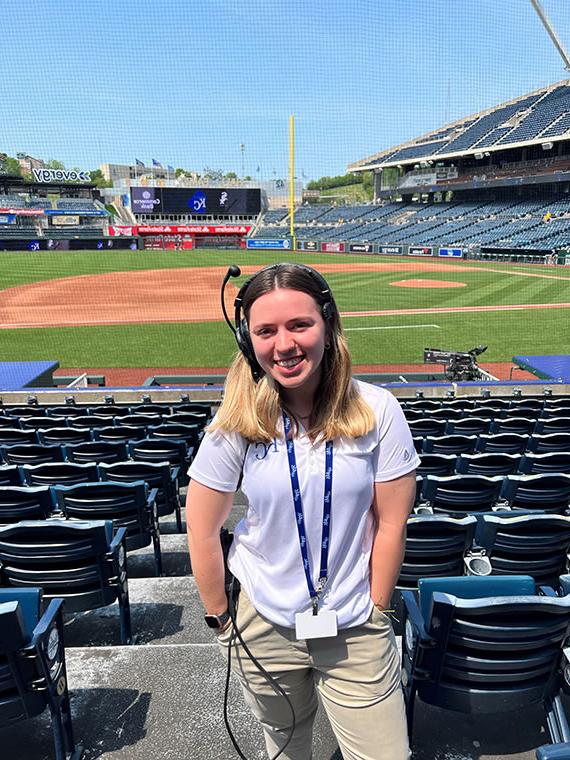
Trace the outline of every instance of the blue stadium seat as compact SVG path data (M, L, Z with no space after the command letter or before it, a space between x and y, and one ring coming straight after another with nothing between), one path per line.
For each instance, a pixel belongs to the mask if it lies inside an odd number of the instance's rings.
M0 728L9 727L18 721L32 718L41 715L47 706L50 710L56 760L81 760L82 748L74 740L66 669L62 609L62 599L52 600L41 615L42 592L40 588L24 589L0 589Z
M42 587L45 599L61 598L65 600L66 612L76 612L105 607L118 600L119 605L121 638L123 645L132 643L126 560L126 532L124 528L114 529L111 521L75 521L49 520L44 522L34 521L24 521L0 528L0 580L3 587L23 588Z
M477 577L422 579L419 583L419 599L410 591L402 591L405 609L405 634L402 639L403 682L410 738L413 739L413 719L415 699L443 709L467 714L490 715L519 711L538 702L544 705L551 741L558 742L570 739L567 722L561 699L561 665L566 638L570 632L570 597L538 596L531 576Z

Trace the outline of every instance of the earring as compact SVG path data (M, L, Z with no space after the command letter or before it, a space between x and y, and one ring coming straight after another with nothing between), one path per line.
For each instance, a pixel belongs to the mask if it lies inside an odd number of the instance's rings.
M331 344L330 342L326 342L324 346L325 350L330 350L331 346Z

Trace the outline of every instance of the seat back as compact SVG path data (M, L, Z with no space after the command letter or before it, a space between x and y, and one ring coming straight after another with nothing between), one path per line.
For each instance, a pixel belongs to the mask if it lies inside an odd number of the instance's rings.
M454 454L458 455L462 453L472 453L477 445L478 437L474 435L470 436L464 435L454 435L426 436L424 439L423 451L431 453Z
M565 433L570 434L570 416L563 416L559 417L549 417L538 420L534 431L538 434L545 435L555 433Z
M23 465L21 468L26 485L53 485L57 484L66 485L77 483L95 482L99 480L99 473L96 463L82 463L65 462L61 463L48 463L32 465Z
M491 476L505 475L517 472L521 456L518 454L511 454L499 452L489 452L491 453L468 454L461 454L457 461L456 470L457 474L477 474Z
M147 501L149 487L142 481L124 483L106 482L80 484L69 486L53 486L52 491L55 502L66 517L78 520L112 520L115 528L124 527L127 531L127 547L131 549L149 545L154 518Z
M92 440L92 431L88 428L57 427L49 429L43 429L38 431L38 435L40 443L47 444L72 444Z
M491 434L483 434L478 439L476 447L476 452L484 452L491 453L498 452L514 454L525 452L529 439L527 434L513 433L493 433Z
M27 429L0 427L0 445L4 446L8 445L23 444L27 443L31 444L38 443L38 435L35 430Z
M476 543L485 549L490 557L493 575L517 575L522 573L532 576L537 584L557 586L557 579L565 570L568 551L570 547L570 517L559 515L537 514L531 515L501 517L497 515L482 515L479 519L475 537Z
M9 464L37 464L49 462L61 462L64 458L64 452L60 445L45 445L37 443L33 444L18 444L2 446L0 448L1 454L4 461Z
M185 441L175 439L159 438L148 438L142 440L129 443L129 454L134 460L154 462L162 462L167 461L170 465L179 466L181 469L181 475L184 475L190 464L188 447Z
M421 453L420 458L421 460L416 472L421 475L438 475L440 476L451 475L455 473L457 458L454 454L449 455L443 454L425 453Z
M422 488L421 499L429 504L435 512L462 513L490 511L497 501L503 478L499 476L490 477L481 475L458 475L441 477L428 475L424 479Z
M174 512L177 495L176 483L173 478L169 462L124 461L115 463L102 463L99 468L102 480L129 483L135 481L144 481L149 489L156 488L157 492L156 500L159 517Z
M464 571L463 559L466 551L472 544L477 522L476 517L468 516L460 519L435 515L414 515L408 519L405 554L397 585L397 589L417 589L419 578L462 575Z
M531 510L536 509L548 512L563 513L570 505L570 475L562 474L542 473L534 475L510 475L505 477L501 490L500 498L508 502L511 507L516 509Z
M46 522L26 521L0 528L0 576L3 586L22 588L41 587L46 599L65 598L67 611L78 611L91 609L109 604L117 598L117 568L108 555L113 536L113 525L111 521L73 521L51 520Z
M536 595L532 578L490 576L453 579L451 584L443 583L442 579L428 579L425 584L420 583L421 608L425 615L425 625L432 644L417 651L416 667L424 676L416 681L418 697L427 703L460 712L489 714L517 711L557 695L560 685L559 671L564 643L570 631L570 599Z
M0 491L0 525L4 525L18 522L22 520L45 520L53 510L53 504L49 488L45 486L32 487L10 486L1 486Z
M6 465L0 466L0 486L18 486L22 485L22 477L21 472L18 466L13 464L11 465Z
M106 441L97 440L73 445L65 445L65 454L68 461L78 463L98 463L123 461L127 459L128 451L126 443L117 441Z
M529 438L528 445L528 452L541 453L559 451L570 451L570 433L560 432L561 433L538 434L534 434Z
M533 453L528 453L523 456L519 466L519 472L523 474L554 473L570 473L570 449L569 451L561 452L556 451L539 454Z
M137 427L130 425L124 425L109 425L105 427L94 429L93 434L94 440L104 442L119 442L126 443L133 440L142 439L146 437L146 431L144 427Z

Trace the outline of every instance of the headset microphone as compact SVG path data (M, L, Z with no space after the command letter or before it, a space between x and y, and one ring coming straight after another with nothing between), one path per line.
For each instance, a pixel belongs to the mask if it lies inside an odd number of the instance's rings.
M226 285L230 278L234 277L238 277L241 275L241 271L239 267L235 265L231 265L228 269L222 283L221 290L221 304L224 318L226 322L234 334L235 337L236 331L227 314L224 301L224 293Z

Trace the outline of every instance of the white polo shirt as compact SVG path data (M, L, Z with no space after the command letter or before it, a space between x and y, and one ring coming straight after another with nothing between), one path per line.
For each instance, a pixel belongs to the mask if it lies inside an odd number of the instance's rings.
M295 614L309 608L311 603L300 550L285 441L276 439L271 443L248 443L241 435L217 431L206 434L188 473L191 478L213 489L224 492L235 492L243 469L242 489L248 500L247 514L236 526L228 564L258 611L273 623L289 627L295 627ZM407 422L396 398L385 389L355 380L360 393L374 411L377 423L370 433L357 439L336 439L333 444L332 498L327 586L321 598L320 608L336 610L339 629L356 626L367 620L372 606L369 581L369 563L375 522L371 508L374 482L390 481L412 471L420 464ZM294 442L312 578L315 585L319 574L324 492L325 442L313 445L303 430Z

